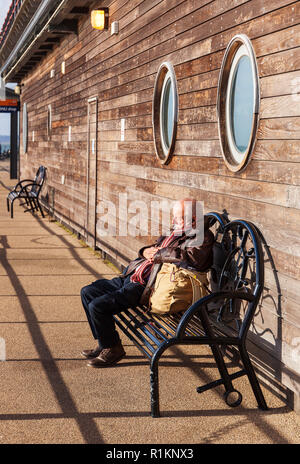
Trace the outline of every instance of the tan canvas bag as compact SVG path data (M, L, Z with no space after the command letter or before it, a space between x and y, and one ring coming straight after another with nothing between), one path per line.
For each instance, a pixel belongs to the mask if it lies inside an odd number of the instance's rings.
M207 286L208 288L207 272L203 273L180 268L173 264L164 263L156 278L154 288L150 300L150 311L156 314L164 315L168 314L172 314L186 310L193 303L202 297L208 294Z

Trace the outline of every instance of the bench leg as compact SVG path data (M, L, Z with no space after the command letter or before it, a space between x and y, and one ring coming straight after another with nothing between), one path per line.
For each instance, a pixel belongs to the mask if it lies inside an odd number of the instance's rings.
M159 402L159 393L158 372L158 362L157 362L153 364L155 365L151 365L150 372L150 381L151 403L151 417L156 418L160 417Z
M225 395L226 403L229 404L229 402L227 399L230 393L235 391L228 371L220 348L218 344L214 343L215 336L211 325L208 318L208 312L203 310L200 314L200 318L205 332L209 339L210 339L211 343L208 340L208 343L212 351L218 369L221 376L222 383L224 384L225 390ZM241 400L241 396L238 391L239 398L236 402L232 403L232 406L236 406L240 404ZM206 390L200 388L197 390L199 393Z
M245 347L240 345L239 349L241 357L243 363L250 383L254 394L258 404L258 407L263 410L268 410L268 406L267 405L260 386L258 381L253 367L247 351Z
M39 200L37 198L37 204L43 218L45 217L44 214L44 213L41 207Z
M30 208L30 210L33 214L35 210L39 210L38 209L36 205L35 200L33 198L29 198Z
M36 206L34 200L30 198L28 198L28 202L27 204L28 208L23 211L26 212L30 211L34 213L34 212L36 208ZM27 199L26 200L27 202Z
M167 342L163 342L154 354L151 360L150 367L150 381L151 403L151 416L154 418L160 418L159 397L159 385L158 366L159 360L162 355L167 348L176 344L178 340L172 339Z
M28 205L27 206L29 205L27 198L24 199L26 200L22 203L20 203L20 206Z
M218 369L222 379L226 392L230 392L234 390L233 385L222 354L220 349L219 346L211 344L213 345L210 346L214 356L216 363Z

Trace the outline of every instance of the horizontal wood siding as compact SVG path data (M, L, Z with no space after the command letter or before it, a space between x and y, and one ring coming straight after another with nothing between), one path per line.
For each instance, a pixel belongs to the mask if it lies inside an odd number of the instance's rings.
M118 20L120 28L118 35L92 30L88 16L80 18L78 36L71 35L62 40L23 81L22 101L27 103L28 119L28 152L24 155L21 141L21 177L32 175L41 163L48 167L48 177L44 197L49 203L54 189L55 214L80 233L84 233L86 213L87 123L87 99L98 96L98 157L97 174L98 222L101 216L100 204L104 200L113 202L121 216L121 224L126 225L125 211L119 208L119 193L127 194L128 201L143 200L150 206L152 200L175 199L190 196L204 201L206 211L226 209L231 218L244 218L254 222L262 231L274 260L276 273L266 261L266 281L261 311L257 314L252 332L258 361L263 367L264 359L270 367L265 369L269 379L275 378L299 395L300 316L300 95L300 2L285 0L108 0L101 3L110 7L110 22ZM250 165L241 173L232 173L226 168L221 153L217 123L216 104L219 73L225 49L231 38L238 33L248 34L256 54L260 79L261 107L257 141ZM170 61L175 69L179 95L179 116L175 153L169 165L162 166L155 156L152 125L152 101L156 72L163 61ZM153 239L149 233L147 237L119 236L97 237L99 246L122 264L135 257L139 248ZM47 108L51 103L53 119L51 141L47 137ZM121 141L121 119L125 119L125 139ZM66 62L66 74L61 74L61 62ZM50 69L55 69L55 76L50 78ZM70 125L72 140L68 140ZM278 276L280 292L276 283Z

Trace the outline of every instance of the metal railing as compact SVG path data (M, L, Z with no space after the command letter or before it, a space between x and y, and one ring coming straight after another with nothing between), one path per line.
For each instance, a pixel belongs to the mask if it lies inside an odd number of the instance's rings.
M12 0L11 5L9 9L6 17L3 24L2 29L0 33L0 48L1 48L12 26L21 6L24 1L25 0Z

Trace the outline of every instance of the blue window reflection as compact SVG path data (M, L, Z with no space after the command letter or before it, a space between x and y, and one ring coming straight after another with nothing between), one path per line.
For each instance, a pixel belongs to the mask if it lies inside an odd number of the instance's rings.
M162 121L162 136L164 143L167 148L170 148L171 143L172 139L173 127L174 100L174 98L171 80L169 77L164 88L163 98L162 103L162 111L161 115Z
M233 137L237 148L240 152L244 152L246 149L250 140L252 124L254 99L253 90L253 80L250 60L248 56L242 56L238 62L231 91L231 124Z

